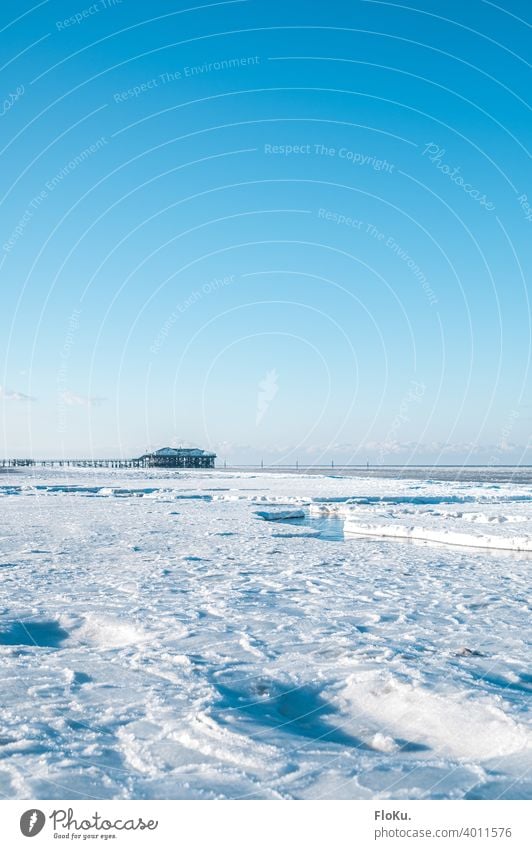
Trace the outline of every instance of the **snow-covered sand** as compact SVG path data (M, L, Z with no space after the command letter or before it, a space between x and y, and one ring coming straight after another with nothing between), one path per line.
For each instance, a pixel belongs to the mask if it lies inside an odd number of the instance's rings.
M39 469L3 475L0 480L0 572L2 579L0 622L3 706L0 716L0 793L6 798L531 798L532 734L530 723L530 572L532 564L532 487L523 483L460 483L295 475ZM346 539L325 539L319 533L327 516L345 522Z

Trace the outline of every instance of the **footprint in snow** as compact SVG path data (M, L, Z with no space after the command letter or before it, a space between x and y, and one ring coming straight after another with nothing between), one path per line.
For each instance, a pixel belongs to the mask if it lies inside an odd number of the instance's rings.
M73 689L77 689L85 684L91 683L93 680L91 676L86 673L78 671L74 671L71 682L71 686Z
M477 650L471 649L467 647L462 647L455 652L455 656L460 657L485 657L485 654Z

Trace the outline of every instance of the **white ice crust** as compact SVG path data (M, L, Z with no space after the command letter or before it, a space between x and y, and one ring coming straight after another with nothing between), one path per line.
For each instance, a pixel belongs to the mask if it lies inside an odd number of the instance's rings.
M531 798L530 629L531 512L532 490L527 484L448 483L293 474L38 469L0 476L0 574L2 581L0 621L3 709L0 718L0 793L6 798L374 798ZM326 517L344 521L345 540L323 539L312 520Z

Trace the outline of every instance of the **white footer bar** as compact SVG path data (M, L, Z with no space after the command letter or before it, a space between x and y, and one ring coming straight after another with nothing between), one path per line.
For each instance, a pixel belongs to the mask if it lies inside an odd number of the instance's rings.
M458 847L491 847L495 849L530 849L532 845L532 801L409 801L387 802L357 801L241 801L227 802L205 801L105 801L4 801L0 803L0 823L1 845L7 847L91 846L132 847L183 847L187 849L280 849L365 849L369 847L391 847L415 849Z

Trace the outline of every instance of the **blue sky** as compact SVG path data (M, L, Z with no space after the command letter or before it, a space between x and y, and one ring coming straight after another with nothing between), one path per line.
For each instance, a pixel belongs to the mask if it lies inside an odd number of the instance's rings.
M398 3L362 2L272 4L261 0L211 4L56 1L36 3L4 1L0 14L2 105L0 120L1 191L2 367L0 400L3 456L131 455L166 444L198 445L216 450L228 462L441 462L531 462L529 275L531 266L532 190L529 165L530 11L524 0Z

